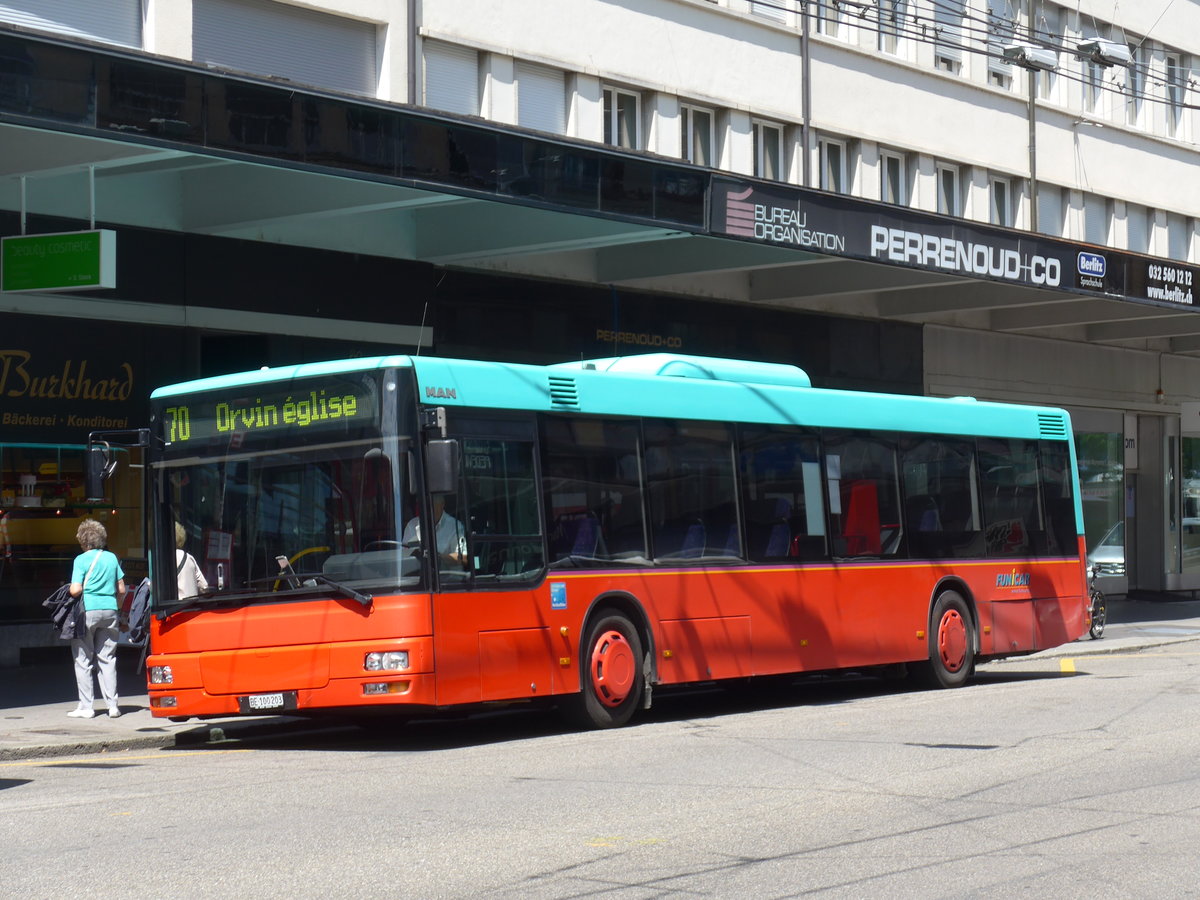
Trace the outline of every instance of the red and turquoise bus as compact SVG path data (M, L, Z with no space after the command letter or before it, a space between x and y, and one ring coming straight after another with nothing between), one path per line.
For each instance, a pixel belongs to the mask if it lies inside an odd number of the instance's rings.
M794 366L651 353L546 366L400 356L301 365L188 382L154 391L150 458L155 547L175 547L177 526L208 587L176 587L182 553L156 552L148 679L152 713L174 718L385 707L406 715L516 701L552 701L586 726L619 726L651 702L655 687L783 674L898 666L932 686L961 686L981 660L1030 653L1077 639L1088 629L1082 517L1070 418L1060 409L818 389Z

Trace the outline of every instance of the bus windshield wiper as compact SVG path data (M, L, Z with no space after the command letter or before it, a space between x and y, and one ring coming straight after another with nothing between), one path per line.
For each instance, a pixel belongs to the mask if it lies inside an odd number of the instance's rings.
M160 607L154 611L162 621L175 614L201 608L211 603L234 602L238 600L249 599L256 596L256 592L232 590L228 591L211 591L198 595L184 598L172 605Z
M333 580L320 573L305 573L281 572L280 574L251 579L247 583L251 585L280 582L284 582L288 587L289 591L296 591L311 590L319 585L323 585L332 588L346 598L354 600L364 606L370 606L373 601L372 595L363 593Z

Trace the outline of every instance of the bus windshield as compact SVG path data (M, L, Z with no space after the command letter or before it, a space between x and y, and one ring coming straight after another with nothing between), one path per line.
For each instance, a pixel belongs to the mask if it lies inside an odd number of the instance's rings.
M420 557L401 545L402 528L417 510L409 482L414 429L411 396L395 369L258 385L162 398L156 402L155 417L164 443L155 478L162 545L176 544L175 557L155 562L155 605L172 607L192 596L204 599L243 598L344 587L354 593L421 586Z

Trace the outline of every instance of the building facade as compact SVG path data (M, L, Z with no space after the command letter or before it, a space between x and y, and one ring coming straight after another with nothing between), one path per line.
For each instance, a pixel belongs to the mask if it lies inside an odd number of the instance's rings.
M196 375L318 358L406 350L536 361L661 350L795 362L821 385L1056 404L1070 409L1078 436L1088 534L1113 590L1192 590L1200 586L1200 322L1191 299L1200 270L1200 150L1200 3L1114 5L1023 0L644 0L324 0L8 0L0 4L0 235L11 237L105 229L116 236L114 284L92 291L9 288L0 298L0 632L0 664L39 642L37 602L69 562L74 525L82 515L104 516L133 573L146 552L136 464L103 510L81 502L82 450L88 431L139 426L153 385Z

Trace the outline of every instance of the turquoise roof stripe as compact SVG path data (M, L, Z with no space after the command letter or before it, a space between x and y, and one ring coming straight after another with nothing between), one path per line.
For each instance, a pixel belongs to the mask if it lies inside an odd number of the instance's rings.
M940 398L807 388L808 376L795 366L665 354L649 354L544 366L426 357L386 356L279 367L198 380L162 387L152 392L155 399L299 379L396 367L414 369L420 401L437 405L624 416L642 416L754 423L1036 439L1047 436L1042 427L1046 417L1062 424L1064 438L1072 435L1069 415L1061 409L979 401L968 398ZM572 403L555 402L551 394L551 378L574 389Z
M1050 416L1063 422L1064 436L1071 436L1069 416L1061 409L976 401L968 398L934 398L908 395L867 393L665 375L626 374L608 365L612 360L585 361L546 367L503 363L421 358L413 360L420 398L442 405L549 411L555 409L586 414L706 419L722 421L924 432L970 436L1043 437L1040 416ZM571 378L578 398L576 406L566 407L551 404L549 378ZM724 379L735 375L737 361L719 360Z
M161 387L152 392L151 399L215 390L233 389L256 384L265 384L326 375L366 371L410 365L410 358L406 356L384 356L378 357L340 360L280 367L267 367L257 370L194 380Z

